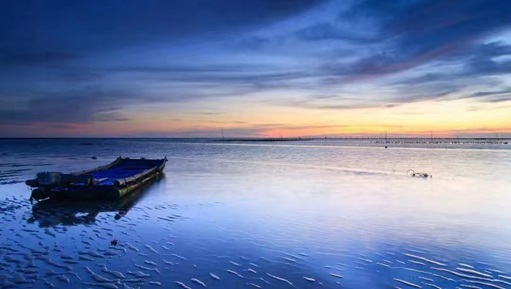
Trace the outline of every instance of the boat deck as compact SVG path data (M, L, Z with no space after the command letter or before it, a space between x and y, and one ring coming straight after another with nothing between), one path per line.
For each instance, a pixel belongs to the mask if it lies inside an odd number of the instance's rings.
M140 160L126 160L107 169L98 171L91 172L92 176L99 181L97 185L105 185L109 186L114 185L114 181L120 179L132 176L143 172L157 163L153 160L147 160L147 164L141 163Z

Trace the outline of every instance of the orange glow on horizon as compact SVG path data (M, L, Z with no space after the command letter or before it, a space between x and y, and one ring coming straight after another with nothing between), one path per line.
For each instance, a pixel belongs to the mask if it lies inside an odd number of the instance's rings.
M85 123L39 123L23 124L16 127L11 126L13 131L21 130L32 136L111 137L198 137L221 138L223 129L225 137L270 137L274 138L287 137L351 137L382 137L386 133L392 137L430 137L431 132L437 137L477 136L486 137L495 137L511 133L511 103L476 103L465 100L439 102L417 102L389 108L368 108L337 110L325 110L283 107L250 106L249 109L232 109L221 115L211 114L199 115L192 113L175 113L170 116L166 113L138 113L131 117L127 115L128 120ZM233 107L245 107L240 104L233 104Z

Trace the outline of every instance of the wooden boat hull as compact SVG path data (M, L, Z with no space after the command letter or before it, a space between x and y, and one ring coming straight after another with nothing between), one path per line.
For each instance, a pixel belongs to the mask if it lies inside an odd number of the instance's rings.
M139 159L119 158L110 164L93 169L71 174L53 173L40 173L36 179L27 181L26 184L35 188L32 192L31 198L38 200L48 199L75 200L115 200L120 199L150 183L161 178L167 159L154 160L148 159Z

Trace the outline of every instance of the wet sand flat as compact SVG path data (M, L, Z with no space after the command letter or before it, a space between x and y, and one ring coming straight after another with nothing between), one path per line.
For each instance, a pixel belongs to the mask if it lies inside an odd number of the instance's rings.
M21 140L0 142L0 284L0 288L415 288L511 288L511 231L507 224L511 218L509 189L511 182L504 173L511 168L511 150L505 147L472 146L455 148L435 147L392 147L388 149L365 143L303 142L260 144L211 143L157 140L87 140L88 146L78 145L84 140ZM119 156L169 157L165 177L142 192L123 202L90 203L28 202L30 192L22 182L40 170L74 171L107 163ZM410 168L431 173L434 177L427 179L408 177L405 172Z

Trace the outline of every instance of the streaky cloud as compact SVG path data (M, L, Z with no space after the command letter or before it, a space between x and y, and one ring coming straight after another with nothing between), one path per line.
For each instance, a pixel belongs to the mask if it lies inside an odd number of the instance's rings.
M71 53L52 51L32 51L28 52L0 50L0 65L5 66L15 66L19 65L23 66L28 65L26 66L51 65L58 65L63 64L78 58L77 56Z
M109 0L101 1L69 1L65 0L45 1L31 0L27 1L11 1L4 3L0 11L2 44L0 50L18 51L22 50L41 52L52 51L58 48L65 52L119 48L142 42L146 43L168 41L210 34L231 34L274 22L308 10L324 2L323 0L245 0L241 1L219 0L214 1L204 0L160 0L126 1Z
M313 41L334 40L338 40L356 43L359 44L368 44L383 40L375 37L370 37L362 35L358 32L351 31L345 28L338 27L332 23L328 22L319 22L306 27L299 30L295 32L294 36L300 40L305 41Z
M339 64L342 68L336 68L340 75L347 75L353 78L382 76L412 69L456 54L470 47L483 37L511 25L511 3L503 0L449 1L434 0L430 1L389 1L367 0L359 3L340 15L338 19L347 20L357 20L364 17L369 17L379 26L379 36L388 40L384 42L376 53L347 65Z

